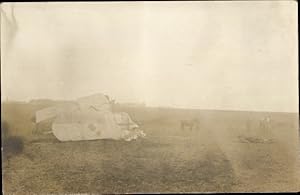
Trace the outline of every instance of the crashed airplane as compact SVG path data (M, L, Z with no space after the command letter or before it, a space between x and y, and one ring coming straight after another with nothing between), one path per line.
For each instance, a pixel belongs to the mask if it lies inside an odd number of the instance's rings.
M52 132L57 139L61 141L75 141L86 140L109 139L130 141L145 136L145 134L134 121L133 122L128 114L124 112L113 112L111 102L107 96L103 94L94 94L94 95L78 98L75 102L66 104L59 106L45 108L36 112L35 121L37 124L50 118L55 118L52 124Z

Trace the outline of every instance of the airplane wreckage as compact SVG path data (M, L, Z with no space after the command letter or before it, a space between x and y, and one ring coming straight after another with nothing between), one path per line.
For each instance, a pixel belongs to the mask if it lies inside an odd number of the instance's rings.
M95 94L93 95L79 98L74 102L66 103L60 106L56 106L45 108L36 112L35 117L35 123L37 124L50 118L54 118L52 125L52 132L57 139L61 141L75 141L86 140L109 139L130 141L145 136L145 134L134 121L133 122L128 114L124 112L112 112L112 104L107 95L99 94Z

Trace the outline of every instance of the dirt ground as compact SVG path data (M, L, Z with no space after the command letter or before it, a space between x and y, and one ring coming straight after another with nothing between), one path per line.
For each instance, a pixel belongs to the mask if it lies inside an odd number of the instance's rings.
M60 142L51 134L31 134L35 126L31 121L34 111L48 105L17 104L12 103L2 105L2 119L8 122L12 135L22 136L24 140L24 149L22 153L3 161L3 184L4 194L16 193L18 194L31 193L101 193L170 192L253 192L300 191L300 177L298 119L298 114L283 113L238 112L228 111L189 110L165 108L119 108L130 114L133 120L137 122L148 136L129 142L123 141L105 140L70 142ZM198 130L180 129L180 120L198 118L200 122ZM258 120L265 116L269 116L272 121L270 129L261 129L258 125ZM38 128L41 132L50 128L51 122L42 125ZM241 138L256 138L249 141ZM269 140L259 142L254 140Z

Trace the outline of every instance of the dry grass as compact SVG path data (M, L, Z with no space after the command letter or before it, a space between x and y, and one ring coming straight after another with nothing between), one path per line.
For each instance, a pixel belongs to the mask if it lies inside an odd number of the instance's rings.
M299 168L299 162L296 157L298 148L297 115L294 114L208 111L143 108L118 108L129 113L135 121L139 123L147 135L145 138L130 142L107 140L72 142L59 142L51 135L32 135L31 132L34 125L29 122L35 110L41 107L28 104L11 104L4 106L3 115L10 125L15 135L22 135L25 140L24 151L20 154L15 156L8 162L4 161L4 192L23 194L28 193L123 193L146 192L214 192L245 191L300 191L299 176L295 170ZM200 118L200 131L180 131L180 119L187 119L195 117ZM269 132L265 132L257 128L256 124L259 119L268 114L274 119L274 128ZM238 135L273 138L274 142L269 144L257 143L245 143L239 142ZM49 123L41 127L43 131L50 127ZM250 121L252 127L245 127L246 121Z

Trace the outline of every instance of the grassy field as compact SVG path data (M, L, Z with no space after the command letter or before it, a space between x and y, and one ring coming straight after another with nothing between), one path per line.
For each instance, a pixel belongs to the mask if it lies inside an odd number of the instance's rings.
M24 149L20 154L12 155L3 161L3 180L4 194L15 193L21 194L28 193L123 193L146 192L215 192L296 191L300 191L298 114L224 111L191 110L164 108L118 108L129 113L134 121L138 123L147 136L131 142L107 140L68 142L60 142L51 134L31 134L36 125L31 121L35 111L41 108L56 104L52 102L40 104L18 103L2 103L2 119L8 123L11 136L21 136L24 141ZM180 120L198 118L200 122L200 130L180 130ZM265 130L259 128L258 121L265 116L270 116L272 123L271 129ZM245 142L240 137L248 137L272 140L269 142ZM39 132L51 129L51 121L40 125Z

